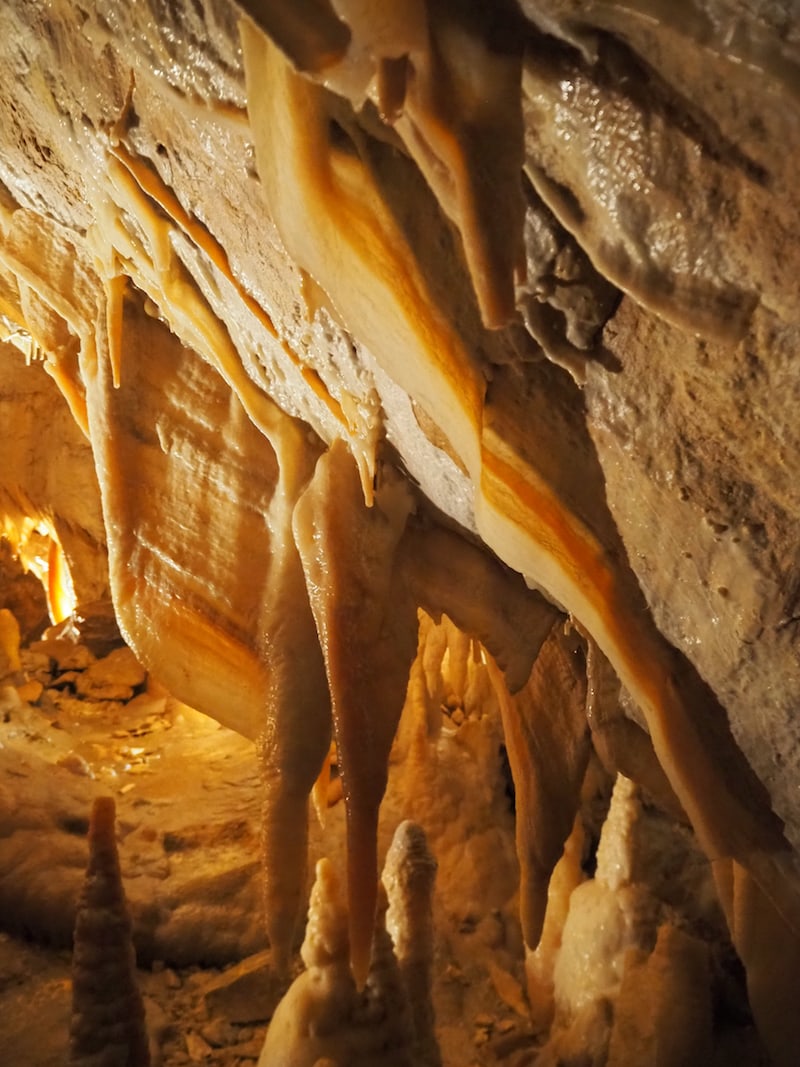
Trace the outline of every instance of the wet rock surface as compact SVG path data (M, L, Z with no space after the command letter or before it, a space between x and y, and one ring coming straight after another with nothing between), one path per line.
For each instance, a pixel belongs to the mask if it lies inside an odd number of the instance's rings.
M497 23L465 5L419 4L424 20L377 28L342 0L352 26L324 17L306 46L282 24L283 5L251 5L271 44L227 1L78 7L27 0L0 9L0 312L4 426L0 500L12 526L50 523L52 562L68 562L79 601L97 601L113 589L124 632L143 661L183 697L253 738L260 729L265 591L271 564L288 544L275 521L303 448L309 468L331 441L345 441L359 467L366 499L388 469L407 474L420 509L444 513L592 630L627 688L622 711L654 739L657 755L711 855L751 872L764 904L800 931L797 521L798 189L793 170L798 137L798 35L792 4L705 0L681 5L534 0L496 8ZM0 899L12 901L2 870L31 890L9 905L10 922L64 941L81 857L84 795L112 783L120 789L138 935L146 958L180 958L195 918L202 918L198 948L212 959L235 959L262 946L252 917L256 829L219 787L229 769L255 795L255 774L244 756L137 674L109 671L101 636L87 659L33 651L21 666L5 656L0 707L10 733L0 787ZM472 846L452 863L486 900L514 862L501 832L477 818ZM185 722L212 775L189 779L170 741ZM485 756L491 747L459 707L449 719ZM212 1055L214 1031L193 1033L186 1056ZM609 1030L604 1006L583 1018L584 1037ZM225 872L184 862L202 851L224 858ZM65 875L58 895L41 851L47 849ZM757 957L751 972L779 986L776 968ZM293 418L304 422L288 449L283 431ZM178 787L181 814L163 822ZM789 928L764 954L791 945Z
M258 1061L270 1017L301 965L296 955L288 977L276 975L264 931L259 830L261 784L254 744L178 702L144 674L127 647L99 659L83 644L48 636L20 650L21 671L0 690L0 917L0 1045L13 1062L28 1067L57 1067L66 1055L71 1000L70 952L76 904L86 869L89 810L96 795L116 797L118 845L155 1067L187 1067L193 1063L248 1067ZM528 1023L513 888L513 832L496 767L487 758L496 748L497 731L472 693L469 703L452 690L439 712L453 737L461 737L439 799L416 792L416 806L431 828L449 871L442 874L436 954L435 993L437 1033L447 1067L470 1063L483 1067L510 1064L529 1054L534 1036ZM312 817L311 855L341 855L343 811L339 778L333 778L324 831ZM395 819L410 807L398 752L382 833L383 850ZM473 806L458 804L458 772L466 758L481 786ZM137 689L129 700L97 698L90 684L79 682L91 672L105 684ZM494 851L495 879L478 885L474 877ZM502 827L488 825L487 799L503 817ZM487 981L487 959L492 956L493 977ZM39 689L23 699L34 678ZM494 908L483 920L485 898ZM458 816L468 820L459 832Z
M399 154L371 142L370 159L385 199L395 206L429 273L459 279L460 318L475 358L491 377L493 365L550 355L588 386L570 399L577 417L587 419L608 489L606 499L654 618L667 638L686 654L726 708L734 735L796 843L798 748L791 721L796 661L796 554L791 529L799 507L792 487L797 385L791 358L797 346L797 194L790 167L796 133L797 47L788 5L691 4L682 19L662 3L645 19L640 6L539 1L524 5L526 53L521 89L525 126L528 289L519 293L531 334L477 331L462 263L440 232L436 205ZM105 4L72 21L67 4L53 8L51 34L35 34L36 4L6 7L2 39L23 41L5 67L3 182L17 202L52 222L55 244L66 240L58 225L85 232L92 204L104 199L90 184L109 164L107 131L128 125L128 147L149 189L171 191L194 228L175 241L180 260L247 355L249 376L329 441L339 425L252 315L232 310L238 285L252 293L315 381L341 396L341 381L356 399L351 413L365 433L376 433L373 387L379 391L389 438L433 501L469 527L474 521L469 483L429 440L403 400L375 375L374 358L357 335L354 351L330 295L313 286L279 243L256 171L235 10L226 3L119 11ZM60 517L65 552L88 599L105 591L88 566L89 552L103 547L104 533L88 449L46 378L9 356L4 404L15 403L14 493ZM77 342L40 293L30 292L24 308L42 350L74 363ZM202 228L225 254L228 275L191 246ZM377 127L367 112L346 118L359 137L372 137ZM438 444L448 440L433 412L420 410L421 424ZM19 304L12 271L1 282L12 306ZM40 84L24 79L29 66L49 72ZM635 513L643 514L664 516L657 531ZM45 483L32 461L38 459L54 473ZM447 302L447 287L437 282L432 293ZM616 311L617 290L629 293ZM58 456L54 442L70 440Z
M23 701L13 685L3 689L2 805L0 892L6 929L32 930L56 944L70 944L75 902L86 860L85 836L90 799L106 790L118 797L121 860L141 960L221 963L257 950L265 945L259 923L257 776L249 743L176 702L156 687L144 688L145 674L127 648L96 661L85 646L43 641L25 657L35 669L42 689L36 704ZM185 784L186 803L174 796L175 777Z

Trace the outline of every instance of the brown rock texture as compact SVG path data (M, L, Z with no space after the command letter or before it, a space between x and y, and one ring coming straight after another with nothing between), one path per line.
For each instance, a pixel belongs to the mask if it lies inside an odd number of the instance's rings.
M568 615L616 674L616 690L601 724L628 758L634 735L643 788L651 786L691 823L714 872L757 1008L800 960L800 733L795 720L800 609L797 375L800 194L793 171L800 139L800 26L792 3L530 0L489 5L407 0L382 14L353 0L292 5L224 0L69 3L21 0L0 8L0 229L1 506L10 522L46 518L56 533L81 601L112 596L121 631L143 666L180 698L255 740L280 768L288 838L299 824L332 723L325 707L312 722L296 710L318 682L331 691L350 835L365 867L376 866L360 795L378 810L403 685L353 718L336 697L382 692L365 663L404 675L413 647L413 626L394 639L420 602L435 616L445 611L505 669L540 651L507 624L507 601ZM374 625L347 604L348 574L373 574ZM535 883L543 893L572 820L565 811ZM795 1036L764 1014L775 1061L787 1063ZM511 768L543 766L547 751L532 734ZM365 952L375 894L366 889L360 944ZM462 603L481 575L480 619ZM494 684L520 690L525 681L498 669Z

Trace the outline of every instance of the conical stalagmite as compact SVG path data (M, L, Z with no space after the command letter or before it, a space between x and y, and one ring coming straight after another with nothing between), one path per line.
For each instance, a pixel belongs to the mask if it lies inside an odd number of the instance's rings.
M382 880L389 900L386 922L387 929L392 938L413 1019L415 1062L420 1067L441 1067L442 1062L435 1034L431 979L434 949L434 927L432 902L437 863L429 848L424 830L420 825L407 820L397 826L386 858Z
M76 916L72 973L73 989L69 1063L73 1067L149 1067L150 1058L143 1003L136 982L136 968L130 917L126 904L115 838L115 804L112 797L97 797L93 803L89 831L89 862Z

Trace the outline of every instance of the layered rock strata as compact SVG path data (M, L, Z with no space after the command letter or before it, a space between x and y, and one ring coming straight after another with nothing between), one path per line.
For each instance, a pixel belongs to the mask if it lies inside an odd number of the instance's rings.
M23 377L49 372L92 450L75 446L52 490L17 465L2 475L10 520L48 518L81 600L103 595L106 571L81 566L79 546L106 544L110 590L121 629L143 663L180 698L258 741L265 773L265 854L286 864L268 892L272 947L285 956L301 911L307 802L335 734L347 807L349 939L356 984L366 980L377 899L376 817L417 640L416 606L447 616L482 645L503 715L511 767L525 808L518 822L525 936L533 950L544 925L548 881L572 826L589 744L691 827L713 865L731 933L748 972L751 1000L775 1060L790 1063L797 1024L783 1004L800 962L798 747L792 707L798 679L796 497L797 192L789 170L798 135L798 40L790 4L754 11L733 1L683 5L529 2L489 7L409 0L382 13L360 3L127 5L101 0L89 7L18 2L0 12L4 59L0 97L0 297L4 366L20 379L22 352L44 356ZM560 692L550 723L542 710L542 676ZM567 613L578 635L567 659L557 634ZM667 930L653 952L669 953L677 936ZM64 480L84 485L79 498L61 492ZM696 953L675 948L694 976ZM578 714L588 684L589 723Z

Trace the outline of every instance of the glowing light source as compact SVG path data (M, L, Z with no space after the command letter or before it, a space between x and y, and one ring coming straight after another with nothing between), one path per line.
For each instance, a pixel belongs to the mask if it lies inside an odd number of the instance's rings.
M27 365L36 360L44 360L45 356L37 341L32 337L30 333L5 315L0 312L0 341L4 341L14 345L25 357Z
M6 516L2 521L0 532L10 543L14 552L26 570L34 574L42 584L46 594L49 614L53 623L59 623L72 614L77 605L77 601L67 560L53 524L48 519L27 516L15 521Z

